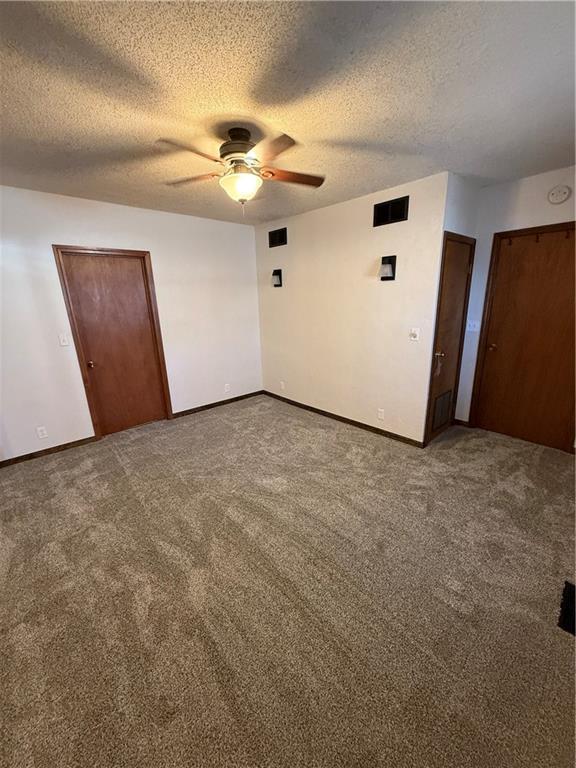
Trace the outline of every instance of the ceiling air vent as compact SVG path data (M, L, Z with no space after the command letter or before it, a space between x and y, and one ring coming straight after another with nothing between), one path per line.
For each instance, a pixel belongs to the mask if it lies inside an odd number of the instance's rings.
M271 248L286 245L287 243L287 228L282 228L272 231L268 231L269 248Z
M408 216L409 196L402 197L374 205L373 227L375 227L407 220Z

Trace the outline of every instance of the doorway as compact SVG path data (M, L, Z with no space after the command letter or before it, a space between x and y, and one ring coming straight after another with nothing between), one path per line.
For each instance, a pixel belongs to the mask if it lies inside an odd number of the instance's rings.
M429 442L454 423L467 312L476 241L473 238L445 231L444 238L431 372L424 444Z
M574 291L575 273L574 222L500 233L494 236L491 264L478 357L470 421L471 425L566 451L572 451L574 446L575 394L575 304Z
M54 252L77 352L95 433L98 437L156 420L170 418L172 414L149 253L141 251L81 248L54 245Z

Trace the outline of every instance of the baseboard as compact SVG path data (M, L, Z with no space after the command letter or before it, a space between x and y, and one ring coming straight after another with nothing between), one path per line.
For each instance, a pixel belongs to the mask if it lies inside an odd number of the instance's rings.
M83 445L101 439L95 436L63 444L39 451L0 461L0 468L18 463ZM191 409L174 413L171 417L176 418L230 403L241 400L261 394L265 394L263 390L258 391L201 406Z
M311 406L290 399L265 390L263 394L289 404L347 424L378 434L388 438L420 448L424 448L424 442L405 437L389 431L351 419Z
M37 458L47 455L67 450L71 448L78 447L98 440L99 438L95 436L90 437L79 440L66 443L42 450L7 459L0 461L0 468Z
M217 407L263 394L292 405L344 423L420 448L424 447L423 442L418 441L369 425L320 409L284 397L265 390L260 390L189 409L173 413L171 418L176 418L189 415ZM96 441L101 438L94 436L67 443L31 453L0 461L0 468L66 450Z
M189 415L224 405L266 393L264 390L260 390L219 401L213 402L208 404L185 410L172 413L172 418L176 418Z

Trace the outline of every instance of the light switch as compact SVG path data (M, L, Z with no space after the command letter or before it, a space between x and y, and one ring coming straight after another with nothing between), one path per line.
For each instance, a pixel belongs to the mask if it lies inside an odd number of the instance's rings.
M65 333L60 333L59 336L59 342L60 346L69 346L70 342L69 341L68 335Z
M420 328L410 328L409 335L409 339L412 341L419 341L420 339Z

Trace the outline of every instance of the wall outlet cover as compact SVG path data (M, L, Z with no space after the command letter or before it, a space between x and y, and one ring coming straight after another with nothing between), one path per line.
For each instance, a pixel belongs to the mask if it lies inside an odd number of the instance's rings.
M480 330L480 321L468 321L466 327L466 331L469 332L479 332Z
M377 411L377 418L382 421L385 419L384 410L385 409L379 408Z
M45 426L39 426L36 428L37 436L40 440L41 439L47 438L48 436L47 430Z
M280 387L281 390L285 390L285 382L281 380L279 383Z
M229 393L230 391L230 384L228 383L227 382L224 386L224 391L225 393Z
M420 328L410 328L409 333L409 339L412 341L419 341L420 339Z

